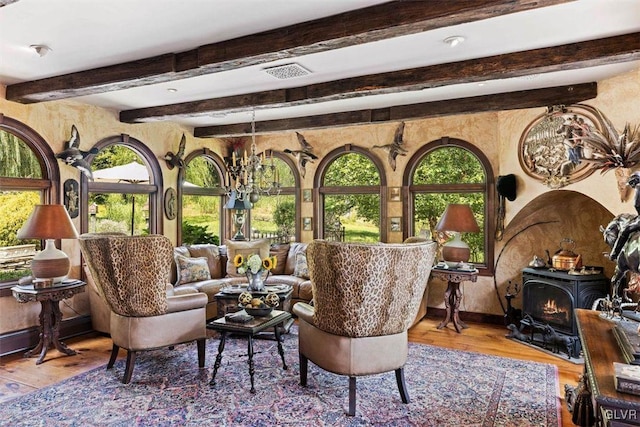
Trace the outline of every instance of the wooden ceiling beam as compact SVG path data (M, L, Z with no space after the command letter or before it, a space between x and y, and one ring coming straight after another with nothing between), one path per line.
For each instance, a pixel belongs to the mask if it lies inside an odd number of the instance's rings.
M509 78L631 61L640 59L640 32L619 36L545 48L412 69L357 77L294 88L269 91L212 99L122 111L119 120L130 123L169 120L179 117L193 117L216 114L224 114L264 107L277 108L305 105L341 99L404 91L414 91L442 86Z
M529 108L543 107L562 104L569 105L595 98L597 94L597 82L539 89L504 93L456 99L390 107L285 119L259 122L255 122L256 133L266 133L307 129L369 124L378 122L393 121L434 117L458 114L466 114ZM251 124L242 123L229 125L198 127L194 128L194 137L237 137L251 134Z
M9 85L6 91L7 99L14 102L30 103L89 95L171 81L240 68L272 61L331 50L425 31L568 2L573 0L431 0L390 2L273 30L206 45L181 53L169 54L42 79Z

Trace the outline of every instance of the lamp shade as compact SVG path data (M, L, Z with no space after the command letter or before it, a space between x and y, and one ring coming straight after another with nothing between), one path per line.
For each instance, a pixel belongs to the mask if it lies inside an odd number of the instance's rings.
M237 198L237 193L235 190L231 192L229 200L225 205L225 208L229 209L242 210L251 210L251 203L247 200L241 200Z
M68 256L54 246L54 239L77 238L78 234L64 206L60 205L36 205L33 211L17 234L17 238L24 239L46 239L45 249L37 254L33 259L30 266L34 278L50 280L54 282L58 282L65 278L69 271L70 263Z
M479 232L480 230L474 215L469 205L463 204L449 204L436 226L437 231L475 232Z
M449 204L436 226L436 231L450 231L455 232L452 240L444 244L442 248L442 256L445 262L450 263L455 265L468 262L470 255L470 248L460 237L460 232L479 232L480 229L469 205L463 204Z
M36 205L34 209L23 226L17 231L17 238L22 239L74 239L78 238L77 232L64 206L62 205L53 204L49 205Z

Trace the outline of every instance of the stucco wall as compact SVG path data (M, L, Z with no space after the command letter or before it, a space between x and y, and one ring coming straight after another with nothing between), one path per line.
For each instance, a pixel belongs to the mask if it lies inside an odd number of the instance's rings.
M518 212L539 196L552 190L528 176L521 170L518 160L518 142L525 127L545 109L532 109L456 116L406 121L404 139L408 154L397 158L397 167L394 173L386 162L386 153L380 150L373 150L385 166L389 186L401 186L404 169L411 156L424 144L446 136L466 140L481 149L490 161L496 175L516 174L518 190L517 200L507 203L505 223L508 227ZM187 139L186 152L205 147L219 154L223 154L222 140L195 138L191 129L168 123L132 124L119 123L116 112L69 101L58 101L27 105L10 102L5 99L4 88L0 87L0 113L25 123L31 127L49 142L54 152L59 152L69 136L71 125L75 124L81 135L81 147L86 149L102 139L113 135L126 134L143 142L160 158L168 151L175 151L184 132ZM634 124L640 121L640 70L599 83L599 96L585 103L601 109L619 129L628 121ZM350 144L367 148L391 142L398 122L302 131L305 137L320 157L335 148ZM503 314L498 295L503 295L507 279L516 278L521 265L513 265L511 270L496 278L498 293L494 288L494 277L481 277L476 284L463 284L465 294L461 309L480 313ZM611 213L633 212L632 201L621 202L617 194L614 174L595 173L586 179L564 188L584 195ZM11 298L0 298L0 333L36 325L39 308L17 303ZM259 150L297 148L298 142L294 131L256 137ZM69 302L69 308L62 306L65 318L89 312L87 294L81 294ZM72 276L79 277L80 248L75 241L63 241L62 249L72 258ZM432 279L429 295L429 306L443 307L443 294L447 284ZM159 160L165 186L176 186L177 170L168 170L164 161ZM312 188L318 162L307 165L307 172L301 188ZM60 163L61 183L70 178L78 179L78 171ZM164 218L164 232L175 244L177 223ZM388 208L389 216L402 216L401 203L390 202ZM313 206L309 203L302 203L302 217L313 216ZM389 241L401 241L402 233L389 233ZM312 232L302 232L301 240L310 241L313 236ZM504 241L496 245L496 255L501 251ZM79 218L75 218L75 225L79 229Z

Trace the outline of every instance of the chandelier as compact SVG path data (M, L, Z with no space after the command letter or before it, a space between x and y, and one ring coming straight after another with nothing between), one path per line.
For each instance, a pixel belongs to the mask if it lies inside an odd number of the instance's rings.
M273 156L266 160L263 152L258 156L255 138L255 110L253 110L251 126L251 136L252 140L249 154L245 149L243 156L237 155L233 149L231 158L227 157L225 160L227 170L224 188L227 195L238 201L254 203L258 201L261 194L269 195L274 194L276 195L280 193L281 187L279 180L279 174L273 160Z

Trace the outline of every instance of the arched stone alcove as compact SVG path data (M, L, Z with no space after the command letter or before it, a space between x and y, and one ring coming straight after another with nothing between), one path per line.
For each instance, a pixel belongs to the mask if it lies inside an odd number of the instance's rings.
M588 196L574 191L559 190L545 193L537 197L520 210L506 226L500 251L496 257L495 279L500 297L504 297L509 280L520 285L522 284L521 270L528 265L535 255L547 260L547 249L551 257L559 249L562 239L569 238L575 241L574 252L581 255L583 265L604 267L604 273L608 278L613 274L614 264L602 254L610 250L604 242L599 226L606 226L614 216L608 209ZM512 303L517 308L522 308L521 293Z

